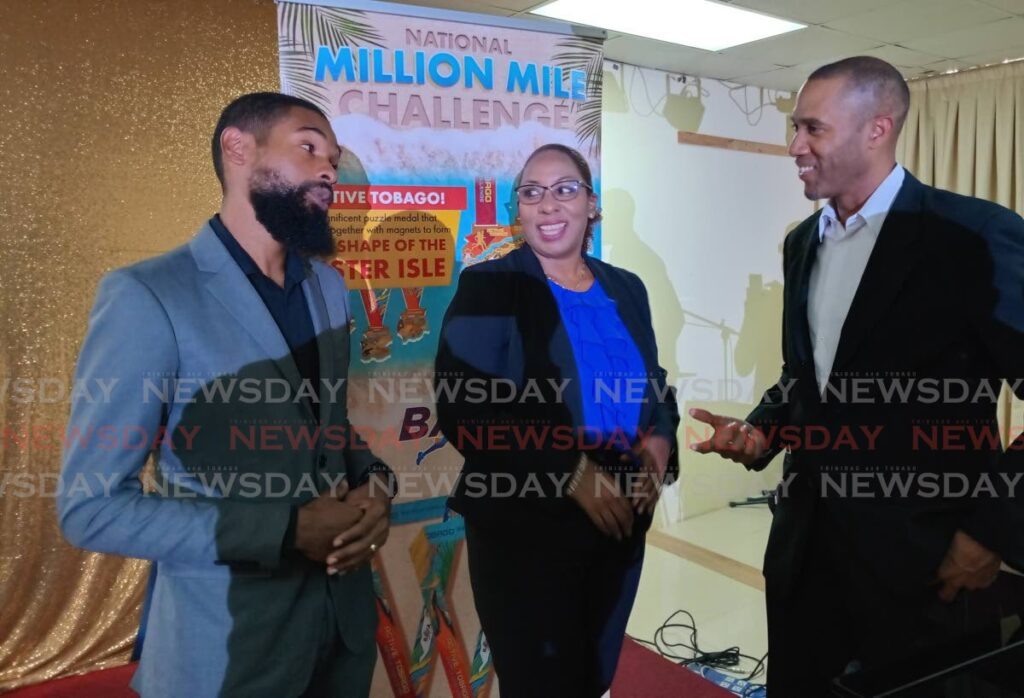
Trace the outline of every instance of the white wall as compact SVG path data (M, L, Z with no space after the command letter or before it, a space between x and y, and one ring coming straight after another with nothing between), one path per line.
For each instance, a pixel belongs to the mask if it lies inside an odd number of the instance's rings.
M662 363L679 389L681 408L698 405L743 418L766 386L778 378L781 359L781 242L787 230L814 211L814 204L804 198L792 158L677 143L679 129L711 135L785 145L792 94L690 77L606 61L602 157L603 256L612 263L639 273L650 292ZM750 474L733 463L683 450L682 489L664 499L662 523L716 509L735 499L772 487L778 481L778 464L763 474ZM681 445L696 438L686 428L699 428L685 413L680 433ZM747 305L748 289L758 284L751 275L760 275L762 290ZM728 327L725 340L719 325Z

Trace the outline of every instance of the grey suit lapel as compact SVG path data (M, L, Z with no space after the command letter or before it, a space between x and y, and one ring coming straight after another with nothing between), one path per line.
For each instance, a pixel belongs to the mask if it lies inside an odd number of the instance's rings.
M309 306L318 346L320 383L318 388L320 420L322 424L330 424L330 413L333 403L325 383L336 379L334 360L334 345L329 314L318 276L310 265L307 269L306 279L302 286Z
M292 386L293 390L298 390L301 384L301 377L286 341L264 302L219 240L209 224L203 227L189 245L200 271L205 273L205 287L225 308L235 319L246 333L256 341L281 374Z

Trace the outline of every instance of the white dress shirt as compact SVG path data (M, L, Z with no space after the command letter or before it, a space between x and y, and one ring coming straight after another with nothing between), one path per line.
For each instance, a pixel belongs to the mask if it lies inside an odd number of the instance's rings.
M859 210L848 218L844 226L838 219L832 201L824 207L818 221L819 246L810 276L808 303L808 320L816 375L819 391L823 390L831 373L843 326L872 251L887 215L904 180L905 170L898 163Z

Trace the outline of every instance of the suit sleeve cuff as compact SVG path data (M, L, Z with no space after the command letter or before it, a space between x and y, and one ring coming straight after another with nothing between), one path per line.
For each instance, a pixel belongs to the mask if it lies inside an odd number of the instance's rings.
M298 506L291 506L290 510L288 523L282 543L282 556L294 551L296 535L298 510Z
M370 483L372 477L376 475L379 481L384 483L384 489L392 500L397 494L398 490L397 481L397 477L390 467L382 461L378 460L372 464L364 471L355 486L356 488Z
M245 569L274 570L280 566L285 538L294 508L289 505L270 505L258 503L222 503L216 533L217 547L219 558L218 563L228 565L234 569Z

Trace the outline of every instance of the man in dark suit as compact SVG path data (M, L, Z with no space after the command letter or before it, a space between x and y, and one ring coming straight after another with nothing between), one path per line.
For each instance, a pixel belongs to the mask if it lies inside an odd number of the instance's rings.
M908 657L944 648L962 656L976 650L1001 613L979 590L993 583L1003 562L1019 569L1024 563L1024 515L1013 494L1021 482L1023 439L1004 451L997 422L998 396L1003 378L1024 397L1024 226L1021 216L996 204L924 186L895 161L896 142L908 110L909 92L899 72L882 60L857 56L815 70L801 89L792 119L795 131L790 147L808 198L828 203L787 235L784 250L783 374L745 421L691 409L691 416L714 427L711 438L690 448L717 453L757 471L785 449L784 474L765 557L769 644L768 687L773 697L827 695L832 678L858 668L882 670Z

